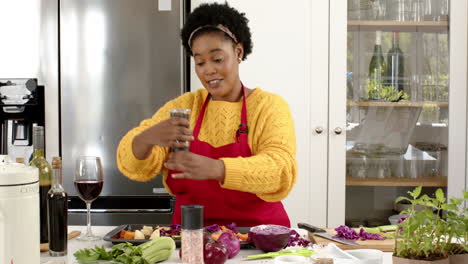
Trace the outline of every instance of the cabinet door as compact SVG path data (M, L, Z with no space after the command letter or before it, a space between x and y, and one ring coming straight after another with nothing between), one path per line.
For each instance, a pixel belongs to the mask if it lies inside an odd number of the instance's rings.
M347 8L330 0L330 75L329 94L330 123L329 150L329 165L328 226L335 226L345 223L350 226L371 226L389 224L389 217L398 213L401 207L393 203L394 199L417 186L424 186L424 192L430 195L438 188L442 188L451 195L461 195L460 189L466 186L466 48L466 4L448 0L428 1L372 0L349 0Z

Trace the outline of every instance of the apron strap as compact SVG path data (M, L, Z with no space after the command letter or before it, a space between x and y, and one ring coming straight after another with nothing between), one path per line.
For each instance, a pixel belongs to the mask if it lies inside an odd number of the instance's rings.
M242 96L243 101L241 113L241 125L240 123L239 128L236 132L236 138L237 140L242 139L248 134L247 115L246 100L246 88L241 82L243 97ZM193 133L194 138L197 139L200 131L206 109L211 97L209 93L206 98L198 116L196 124Z

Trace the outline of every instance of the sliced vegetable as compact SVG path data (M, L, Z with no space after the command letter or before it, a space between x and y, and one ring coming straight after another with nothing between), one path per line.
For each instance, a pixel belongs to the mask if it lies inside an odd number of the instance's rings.
M161 230L157 229L153 231L149 239L152 240L156 238L160 237L160 231Z
M381 234L383 238L384 237L386 239L394 239L395 237L395 232L389 232Z
M360 239L361 240L386 240L379 234L373 234L365 232L363 228L361 228L359 233Z
M384 225L386 226L381 226L377 227L380 229L380 232L387 232L396 231L398 227L398 225Z
M123 238L127 240L133 240L135 237L135 232L131 231L127 231L124 233L124 237Z
M248 235L250 239L254 244L256 248L264 251L265 252L279 251L286 246L289 240L290 234L290 229L286 227L278 225L260 225L251 228Z
M239 229L238 231L236 224L233 222L231 223L226 225L226 229L227 227L230 231L231 230L235 233L239 233Z
M250 260L268 258L274 258L278 256L287 255L297 255L306 257L310 257L311 255L315 254L315 252L305 248L297 250L284 250L276 252L271 252L263 254L251 255L250 255L246 257Z
M239 240L233 233L229 232L225 232L220 235L217 241L223 243L227 250L228 256L228 258L232 258L236 256L239 253L240 249L240 242Z
M380 228L378 227L373 228L369 227L363 227L363 230L368 233L375 234L377 234L381 232Z
M228 251L224 244L218 241L211 241L206 244L205 243L204 254L204 263L207 264L221 264L225 263L228 258Z
M310 241L305 239L301 237L299 233L298 234L295 230L291 230L289 240L287 246L296 246L307 247L310 243Z
M216 241L218 240L221 235L222 234L224 234L222 232L219 232L211 234L211 238Z
M215 224L205 227L206 230L211 233L214 233L221 230L219 225L218 224Z
M139 230L136 230L134 235L134 239L145 239L145 235Z

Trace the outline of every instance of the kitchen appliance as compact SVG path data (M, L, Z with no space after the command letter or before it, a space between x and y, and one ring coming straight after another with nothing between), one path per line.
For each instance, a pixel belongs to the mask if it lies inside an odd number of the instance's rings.
M0 117L1 127L0 153L14 158L21 157L28 161L33 151L32 138L32 127L38 125L43 127L45 122L44 99L44 86L37 86L37 79L0 79Z
M116 150L121 138L132 128L138 126L142 120L150 118L163 104L188 90L186 72L188 56L185 55L180 42L180 32L185 14L189 8L190 1L160 0L103 0L99 1L83 0L59 0L60 88L60 148L63 161L63 184L70 196L69 211L69 224L86 224L86 208L79 199L73 183L76 158L84 154L102 157L105 181L101 196L92 204L92 225L106 225L163 223L170 223L173 209L173 199L163 187L161 175L148 182L139 182L128 179L118 170L116 162Z
M13 264L23 264L40 263L39 214L39 177L37 168L30 167L19 163L13 163L10 157L4 155L0 155L0 253L0 263Z

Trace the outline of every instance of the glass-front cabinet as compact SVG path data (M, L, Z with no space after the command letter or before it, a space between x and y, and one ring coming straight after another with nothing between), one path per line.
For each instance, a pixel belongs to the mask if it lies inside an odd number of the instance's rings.
M449 120L450 70L450 45L449 40L450 0L348 0L347 15L346 66L346 168L345 223L349 226L375 226L395 223L398 219L398 213L407 205L394 203L395 197L403 195L416 186L424 186L423 190L430 195L438 187L447 191L448 173L449 125L453 120Z

